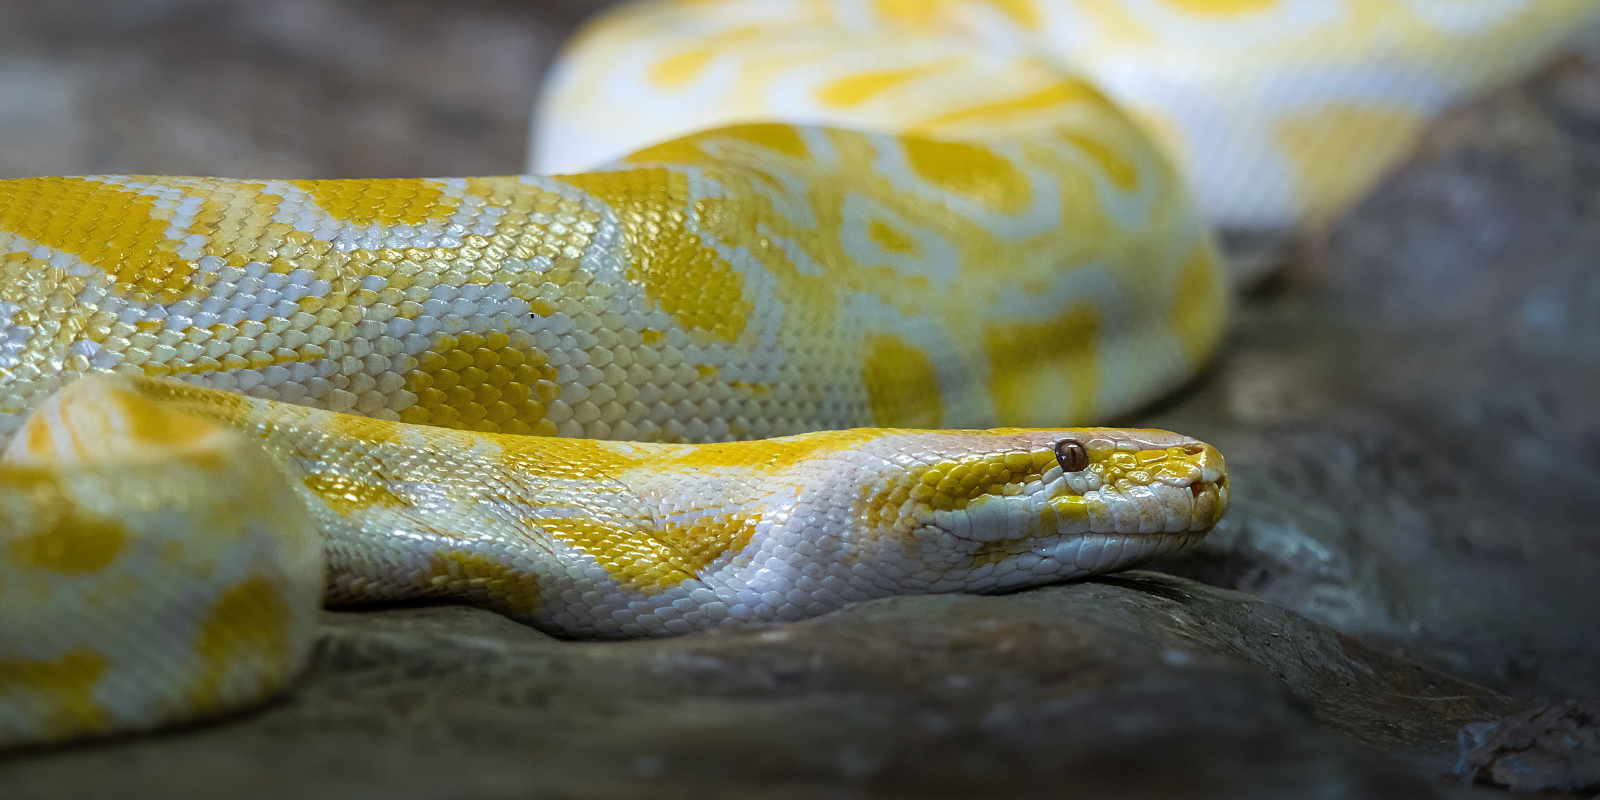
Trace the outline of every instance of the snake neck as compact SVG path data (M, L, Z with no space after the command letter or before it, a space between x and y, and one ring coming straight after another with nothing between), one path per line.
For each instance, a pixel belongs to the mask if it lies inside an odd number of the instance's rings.
M748 442L696 445L621 442L479 433L350 416L152 379L101 377L78 382L38 414L13 449L33 447L40 459L135 454L180 432L211 439L220 431L241 447L265 446L321 529L329 570L326 602L355 603L430 598L470 601L565 636L621 638L679 633L739 622L803 619L861 600L906 593L998 591L1115 569L1195 541L1216 522L1226 504L1226 476L1217 451L1190 438L1163 432L1096 429L956 431L853 429Z

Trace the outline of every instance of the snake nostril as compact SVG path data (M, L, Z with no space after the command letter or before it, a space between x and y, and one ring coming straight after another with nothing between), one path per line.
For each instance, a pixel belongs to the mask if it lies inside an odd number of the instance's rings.
M1083 445L1074 439L1064 439L1057 442L1054 447L1054 452L1063 471L1069 473L1079 472L1088 466L1089 460L1087 452Z

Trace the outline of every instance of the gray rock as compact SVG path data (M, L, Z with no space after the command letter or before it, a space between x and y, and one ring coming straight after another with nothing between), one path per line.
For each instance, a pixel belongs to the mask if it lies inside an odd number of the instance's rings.
M464 0L446 3L417 0L371 3L305 0L254 3L241 0L65 0L49 3L0 0L0 142L0 178L111 173L209 175L243 178L398 177L517 174L523 169L529 115L544 71L560 43L584 15L606 4L600 0Z
M1461 755L1456 771L1469 781L1519 791L1560 792L1588 797L1600 793L1600 704L1569 702L1518 713L1497 721L1468 724L1460 735Z
M1234 502L1228 516L1201 548L1158 563L1159 568L1266 597L1362 639L1499 690L1541 702L1600 695L1600 552L1594 533L1600 477L1600 208L1600 62L1573 58L1535 80L1464 108L1436 128L1416 159L1316 245L1276 285L1244 302L1229 348L1214 371L1182 397L1138 422L1183 431L1216 444L1229 459Z
M561 796L901 796L910 797L1057 796L1066 788L1084 797L1237 798L1303 796L1365 798L1443 796L1431 778L1451 769L1459 727L1522 709L1505 697L1386 656L1299 615L1246 595L1156 573L1134 572L1107 579L998 597L905 597L862 604L807 622L640 642L592 643L561 641L476 609L437 607L328 613L314 664L301 686L278 706L223 723L154 737L25 755L0 764L6 797L97 796L178 798L211 795L222 784L236 797L493 797L551 793ZM1410 765L1375 754L1378 750L1404 754Z

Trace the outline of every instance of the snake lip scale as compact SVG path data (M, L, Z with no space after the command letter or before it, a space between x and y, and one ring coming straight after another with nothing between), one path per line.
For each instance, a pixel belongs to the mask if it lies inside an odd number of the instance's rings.
M117 175L0 180L0 747L144 730L248 707L287 689L310 655L320 605L439 598L479 605L552 633L575 638L639 638L812 617L851 602L899 594L1005 591L1119 569L1198 542L1224 514L1230 494L1224 458L1203 441L1162 431L1080 427L1133 410L1181 385L1217 352L1235 285L1215 234L1274 241L1330 219L1375 182L1441 108L1525 70L1600 18L1593 0L658 0L624 5L594 21L557 62L536 128L535 174L484 178L296 180Z

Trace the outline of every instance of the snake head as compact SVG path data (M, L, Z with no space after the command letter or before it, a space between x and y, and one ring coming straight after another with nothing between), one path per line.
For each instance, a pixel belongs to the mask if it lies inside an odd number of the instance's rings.
M1229 500L1225 461L1215 448L1186 436L1155 430L1074 429L1054 430L1001 429L990 431L930 432L883 438L874 443L883 462L883 479L863 488L856 505L863 553L875 551L881 561L902 563L908 580L929 583L928 591L993 591L1122 569L1197 541L1220 520Z

